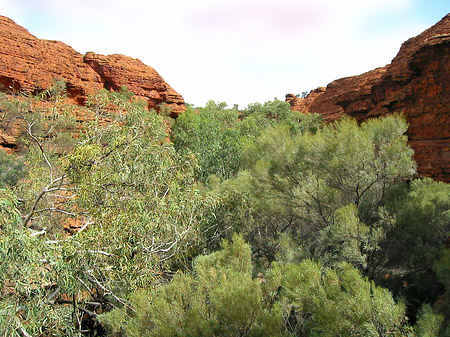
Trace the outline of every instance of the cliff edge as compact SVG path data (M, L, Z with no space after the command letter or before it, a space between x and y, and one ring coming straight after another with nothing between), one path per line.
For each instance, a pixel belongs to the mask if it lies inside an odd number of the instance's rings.
M123 86L127 86L128 90L148 101L150 108L156 108L161 103L166 103L172 110L172 114L175 118L178 113L185 110L185 105L182 96L169 86L159 74L151 67L146 65L139 60L121 55L100 55L90 52L85 55L79 53L69 46L61 42L39 39L7 17L0 16L0 92L26 92L35 94L48 88L55 77L64 79L67 86L68 95L80 104L84 103L88 95L103 88L110 90L118 90Z
M350 115L360 122L369 118L382 116L389 113L401 113L406 117L409 127L407 133L410 145L414 150L419 174L450 183L450 13L436 24L419 35L410 39L403 43L398 54L389 65L360 75L341 79L332 82L325 87L321 87L311 91L307 97L299 98L291 94L286 95L286 101L290 103L292 109L308 113L321 113L326 121L336 120L344 115Z

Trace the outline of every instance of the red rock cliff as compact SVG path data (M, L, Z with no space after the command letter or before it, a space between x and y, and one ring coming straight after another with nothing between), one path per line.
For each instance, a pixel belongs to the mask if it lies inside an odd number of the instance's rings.
M8 93L12 90L35 93L48 88L53 78L57 77L65 79L69 95L81 105L89 94L103 88L111 90L117 90L124 84L128 89L149 102L149 107L155 107L159 104L165 102L171 107L174 116L185 109L184 100L178 93L174 91L154 69L135 59L120 55L103 56L92 53L88 53L84 56L62 42L37 39L25 29L6 17L0 15L0 91Z
M312 91L306 98L298 98L291 94L286 95L286 101L290 103L293 110L298 110L308 113L321 113L327 122L340 118L345 114L355 117L359 121L393 112L403 113L409 123L408 136L410 145L414 150L419 174L450 183L450 13L436 24L419 35L406 41L390 65L370 71L361 75L340 79Z
M150 108L157 108L158 104L164 102L171 108L173 117L177 116L179 112L184 111L185 107L183 98L165 82L163 78L151 67L147 66L139 60L122 55L116 54L106 56L89 52L84 57L84 62L91 66L103 79L104 87L109 90L118 91L122 85L126 85L129 91L147 100Z

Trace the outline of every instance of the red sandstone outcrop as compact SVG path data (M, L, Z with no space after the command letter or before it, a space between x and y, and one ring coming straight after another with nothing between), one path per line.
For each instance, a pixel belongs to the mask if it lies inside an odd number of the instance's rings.
M11 90L35 93L48 88L55 77L64 78L70 95L82 102L89 93L103 88L102 79L91 67L83 62L83 56L68 46L60 42L54 41L41 40L33 36L25 29L6 17L0 16L0 90L10 94Z
M340 79L328 84L327 88L322 87L314 90L305 98L298 98L291 94L286 95L286 101L290 103L293 110L298 110L307 113L321 113L327 121L335 120L346 114L355 118L359 121L395 112L404 114L409 124L407 133L410 145L414 150L419 174L450 183L450 13L436 24L419 35L406 41L390 65L370 71L361 75Z
M185 110L184 101L182 97L166 83L162 77L151 67L147 66L139 60L122 55L116 54L106 56L89 52L84 56L84 62L88 64L101 76L104 81L104 87L109 90L118 91L124 85L134 94L147 100L150 108L156 108L161 102L165 102L171 109L173 117L177 117L178 113Z
M1 131L0 132L0 148L4 151L8 153L13 153L18 147L17 141L15 137L7 134Z
M135 59L120 55L105 56L88 53L85 57L62 42L37 39L25 29L6 17L0 15L0 91L8 93L12 91L17 91L36 93L48 88L55 77L65 79L69 96L73 98L80 104L84 103L89 94L103 88L115 91L124 85L135 94L148 100L150 107L155 107L159 104L165 102L172 110L174 116L185 109L183 98L169 86L159 74L152 68Z

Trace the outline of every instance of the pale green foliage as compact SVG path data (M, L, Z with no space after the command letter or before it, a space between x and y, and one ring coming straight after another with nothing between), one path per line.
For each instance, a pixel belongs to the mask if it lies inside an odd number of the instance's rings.
M110 92L105 89L104 89L89 95L86 104L91 110L95 112L96 116L103 114L106 114L109 105L111 100L110 96Z
M108 309L110 304L125 305L130 291L139 287L146 288L153 287L155 279L163 279L171 268L185 268L204 245L201 233L204 213L212 213L218 199L211 193L201 193L195 189L192 169L195 164L190 157L181 157L166 140L166 127L161 118L137 104L129 106L126 116L118 116L107 126L101 127L97 119L87 126L80 142L72 152L61 158L53 155L51 146L38 124L46 125L47 121L38 114L27 115L26 110L21 110L28 122L37 141L31 141L27 159L30 172L26 183L17 187L22 201L20 205L24 215L31 214L29 225L33 231L23 226L21 218L16 219L20 230L1 233L5 250L1 252L5 268L15 268L4 273L6 283L17 276L17 285L31 293L28 298L14 290L15 296L8 297L3 303L11 324L10 329L16 329L22 320L25 329L34 335L40 333L67 333L80 329L90 320L76 321L84 314L82 307L93 311L99 305L85 304L86 295L102 302L102 307ZM73 216L84 226L81 232L69 238L60 234L66 221ZM62 306L61 294L68 296L80 305ZM54 123L59 121L60 114L55 114ZM58 289L52 301L47 298ZM16 250L24 254L7 255ZM39 322L38 313L42 315L44 321ZM13 315L16 311L21 313L17 317Z
M64 178L64 171L61 165L52 139L46 139L35 134L45 154L45 158L39 145L32 141L27 152L25 157L28 174L22 182L15 187L15 192L21 200L19 207L25 218L30 212L33 213L27 225L36 230L43 230L47 231L51 238L60 237L63 231L63 224L69 219L73 217L70 213L77 209L73 198L61 199L59 195L69 196L73 193L68 190L67 179ZM55 185L50 182L59 177L63 178ZM50 188L52 189L52 193L43 193L43 191Z
M234 177L239 170L248 163L241 161L244 149L249 144L253 143L258 136L271 125L282 124L294 134L307 131L316 132L322 119L318 114L304 115L299 112L291 111L289 103L275 100L263 104L257 103L249 105L247 109L240 111L236 109L226 109L226 104L209 101L204 108L195 109L189 108L177 118L174 128L173 136L175 148L181 153L192 152L197 157L199 166L196 172L196 177L205 183L212 174L224 180Z
M294 134L309 132L314 133L318 130L323 120L321 115L317 114L304 114L299 111L295 111L291 110L290 104L276 99L272 101L268 101L263 104L259 103L250 104L246 109L241 112L243 118L244 126L248 131L247 133L256 136L269 127L278 124L283 124L289 128L291 133Z
M337 210L333 222L319 233L319 241L322 246L319 253L315 253L323 261L331 265L341 261L349 261L353 266L366 267L366 257L362 250L364 244L369 240L370 231L369 227L362 223L358 217L356 205L350 204Z
M128 90L126 86L122 86L119 91L115 91L111 92L105 89L100 90L90 95L87 100L86 105L94 112L98 122L98 117L111 117L114 119L121 118L123 113L127 111L131 111L135 109L142 109L146 104L145 102L133 100L134 94Z
M25 166L23 157L20 157L6 154L4 151L0 151L0 188L4 188L6 184L11 187L16 186L20 179L27 175L27 169Z
M125 297L131 289L138 287L150 287L154 280L162 276L161 269L165 266L173 264L180 266L186 266L202 244L200 233L203 221L203 214L213 211L217 200L212 193L200 193L194 186L192 158L180 156L166 140L165 124L158 115L140 109L127 113L124 123L113 123L104 128L92 128L72 153L66 157L66 169L74 183L78 186L78 204L92 216L93 225L85 232L77 236L76 240L83 249L84 254L75 253L67 257L82 276L87 270L108 287Z
M20 214L17 209L16 206L17 201L12 194L9 189L0 189L1 202L0 203L0 225L3 230L10 227L16 227L20 226L21 221Z
M30 133L22 141L28 151L23 161L29 172L25 177L16 163L7 156L1 160L3 182L13 186L17 198L8 190L0 190L0 335L74 335L102 333L95 315L101 314L113 334L131 336L429 336L448 333L449 264L448 241L450 203L448 185L426 179L410 181L415 167L405 138L406 122L396 115L358 125L350 118L322 127L320 116L291 111L288 103L277 101L250 105L246 110L228 109L224 103L209 102L204 109L189 109L174 122L173 145L167 140L170 123L133 100L132 94L124 88L117 92L101 91L90 98L85 112L97 118L84 123L79 139L70 140L75 123L71 105L65 104L62 81L41 95L41 102L30 96L0 97L0 127L6 131L19 119ZM403 301L396 302L389 291L378 286L385 285L406 299L408 317L418 320L414 332L407 323ZM72 235L64 234L70 220ZM362 277L360 272L378 283Z
M49 87L45 90L38 94L37 97L38 99L54 101L54 102L58 102L61 98L64 98L67 94L67 89L66 84L64 79L55 77L56 78L53 78Z
M256 181L269 187L272 192L300 206L304 205L324 221L340 206L352 203L357 205L359 211L365 215L379 204L387 190L399 182L413 175L415 167L412 157L412 151L406 145L406 137L402 135L406 130L406 124L403 119L395 116L389 116L382 119L370 120L359 127L354 120L347 119L328 125L316 134L303 134L291 139L285 128L278 128L262 136L248 154L254 158L261 158L256 154L262 154L262 159L257 162L254 168ZM310 206L301 200L306 198L310 199Z
M289 330L300 336L404 336L413 331L406 326L405 313L405 306L401 303L396 303L387 289L377 287L373 282L361 277L359 271L346 263L339 264L335 269L325 268L319 263L310 260L306 260L297 265L290 264L286 265L277 264L272 272L281 275L283 288L281 293L292 306Z
M206 256L199 256L194 262L194 271L189 274L179 274L167 285L162 286L156 290L136 293L131 303L136 312L124 309L114 310L102 317L113 334L131 336L337 336L404 336L413 331L405 324L405 305L394 301L388 290L377 287L371 282L362 277L356 269L347 264L339 264L336 269L325 268L319 263L307 260L299 264L277 264L264 275L252 279L252 268L250 247L244 243L242 237L235 236L232 244L224 243L221 250Z
M212 173L218 176L222 179L227 179L234 175L239 168L239 163L241 155L240 134L237 126L238 122L238 111L233 109L226 109L224 104L217 104L210 100L206 106L198 111L190 109L183 113L177 118L173 134L175 148L182 153L186 153L190 152L194 153L198 161L199 166L196 171L196 175L200 180L205 181Z
M70 307L55 307L48 304L47 298L55 289L58 276L53 267L57 258L57 251L43 242L42 238L32 235L32 231L22 227L22 220L16 206L17 202L12 194L7 190L0 189L0 332L1 336L22 336L21 329L34 336L48 334L55 335L62 334L71 335L75 332L72 323L72 311Z
M410 178L415 171L415 165L412 159L412 150L407 147L404 133L407 127L404 119L398 116L388 116L381 119L368 121L360 126L353 120L346 118L338 122L327 125L315 133L307 133L293 134L286 124L277 125L260 136L246 151L247 162L253 162L248 171L242 173L235 181L227 185L227 189L237 189L247 193L254 207L254 215L257 219L247 225L243 219L244 230L253 244L264 252L272 260L277 249L279 235L291 233L297 244L304 245L315 258L320 258L321 247L320 237L324 238L322 230L332 232L330 226L341 226L346 224L356 230L360 228L361 232L348 235L356 235L353 239L352 250L363 258L366 254L366 250L378 249L377 241L383 237L382 228L377 224L379 207L385 196L386 192L404 180ZM342 214L338 210L348 205L356 205L354 216L359 218L358 222L339 219ZM363 266L367 263L357 257L356 265ZM349 259L355 259L353 252ZM354 251L359 244L359 252ZM363 222L369 229L363 228ZM356 245L358 239L363 241Z
M32 210L34 204L36 212L27 224L36 229L46 228L50 231L61 232L57 229L64 222L62 214L55 211L55 198L45 193L40 196L45 187L51 185L50 181L62 173L60 169L57 157L66 152L71 150L74 142L70 134L76 124L71 105L58 102L63 95L64 82L54 82L55 87L47 90L58 97L49 101L39 102L37 97L29 96L8 97L0 101L0 108L5 114L5 131L9 132L9 124L22 132L16 136L20 147L25 154L20 156L14 155L12 159L8 160L8 165L2 173L6 175L5 179L10 179L9 184L14 186L15 192L22 202L19 206L22 213L26 214ZM18 161L18 165L12 165L13 161ZM65 188L64 182L60 182L60 186ZM28 172L26 179L24 172ZM24 179L18 184L19 179Z
M20 96L14 99L7 95L2 95L4 96L0 96L0 126L3 133L10 134L16 127L17 123L21 120L23 115L28 111L29 105L29 101L27 97ZM19 145L22 145L22 140L17 136ZM18 135L22 137L23 132Z
M443 320L443 316L441 315L435 314L430 306L426 304L421 309L419 313L419 318L416 324L415 328L417 336L424 337L437 337L439 334L439 329Z
M162 286L155 291L138 293L133 297L132 304L137 313L115 310L102 317L113 333L131 336L250 336L281 336L282 320L282 312L279 305L274 304L277 288L275 284L261 284L261 280L252 278L252 271L250 247L244 243L242 237L235 236L232 244L224 243L222 250L207 256L200 256L195 260L192 274L177 274L170 284Z

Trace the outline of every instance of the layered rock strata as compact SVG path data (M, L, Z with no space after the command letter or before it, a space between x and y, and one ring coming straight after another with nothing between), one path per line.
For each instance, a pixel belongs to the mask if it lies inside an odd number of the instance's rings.
M171 108L174 118L180 112L185 110L184 100L175 90L171 88L153 68L136 59L120 55L112 55L106 56L88 53L84 56L62 42L38 39L23 28L7 17L0 16L0 91L5 93L20 92L36 93L44 90L50 86L54 78L62 78L66 82L68 94L80 104L84 103L88 95L103 88L110 90L117 90L124 86L137 95L147 100L150 108L155 108L161 103L165 103Z
M293 110L298 110L307 113L321 113L326 121L332 121L348 114L361 122L369 118L382 116L391 113L402 113L410 124L407 133L410 145L414 150L419 174L450 183L450 13L436 24L419 35L403 43L398 54L389 65L368 72L361 75L340 79L332 82L325 87L316 88L305 98L298 98L291 94L286 95L286 101L290 103Z

